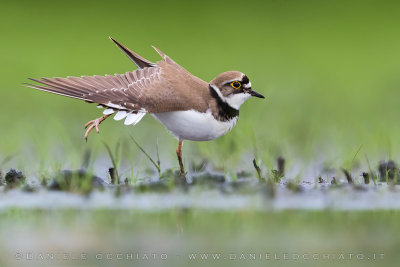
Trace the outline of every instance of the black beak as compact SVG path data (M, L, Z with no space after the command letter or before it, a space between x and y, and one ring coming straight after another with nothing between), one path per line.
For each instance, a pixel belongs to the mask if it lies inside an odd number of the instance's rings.
M255 97L262 98L266 98L264 96L253 90L250 90L249 93L250 95Z

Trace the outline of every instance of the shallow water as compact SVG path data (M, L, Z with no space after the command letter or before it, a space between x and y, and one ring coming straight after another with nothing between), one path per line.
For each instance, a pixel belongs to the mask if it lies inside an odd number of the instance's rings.
M261 184L254 180L248 192L230 192L226 189L192 188L185 190L177 188L169 192L128 192L116 197L115 187L107 187L102 191L95 191L86 196L73 193L41 189L36 192L25 192L19 189L4 191L0 193L0 210L12 208L41 209L116 209L139 210L148 211L165 210L179 208L184 208L214 210L233 210L244 211L249 210L264 211L294 209L317 210L329 209L342 210L365 210L388 209L400 209L400 185L388 186L384 183L373 185L365 185L357 187L345 184L336 187L326 184L316 184L308 182L300 183L301 192L294 192L288 189L286 183L282 182L276 187L276 191L273 197L267 194Z

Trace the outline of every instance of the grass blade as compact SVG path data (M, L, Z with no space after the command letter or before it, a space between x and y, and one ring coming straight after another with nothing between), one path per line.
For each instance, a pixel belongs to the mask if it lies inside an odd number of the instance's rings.
M115 177L118 179L114 179L114 183L119 183L119 182L118 165L116 160L109 146L104 142L103 143L104 145L112 162L113 166L113 171L115 175Z
M154 165L158 172L159 176L160 178L161 176L161 170L159 158L158 159L158 164L154 161L150 155L142 148L134 138L131 134L130 137L135 144L145 155L151 162ZM158 154L158 145L157 147L157 156Z

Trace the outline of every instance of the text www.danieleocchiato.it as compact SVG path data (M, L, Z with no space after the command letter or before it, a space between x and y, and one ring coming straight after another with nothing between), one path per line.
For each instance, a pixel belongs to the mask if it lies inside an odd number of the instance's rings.
M384 253L365 253L361 252L333 253L253 253L236 253L202 252L195 252L182 254L160 253L146 252L148 253L102 253L64 253L42 252L17 252L15 255L15 259L19 261L55 261L59 260L66 261L70 260L75 261L101 261L105 260L110 261L160 261L168 260L211 261L221 261L225 260L234 261L306 261L310 260L314 261L321 260L325 261L344 260L355 260L374 261L382 260L386 257Z

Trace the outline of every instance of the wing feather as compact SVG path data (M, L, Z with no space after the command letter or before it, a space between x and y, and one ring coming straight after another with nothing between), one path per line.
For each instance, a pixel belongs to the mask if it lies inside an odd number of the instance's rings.
M39 85L28 84L29 87L48 92L96 103L109 108L132 111L146 110L145 104L140 101L144 91L148 90L152 91L150 87L157 86L160 81L160 70L158 67L142 68L135 71L122 74L99 76L100 75L90 76L73 77L61 78L57 77L53 78L30 79Z
M61 78L58 77L52 78L30 79L38 84L27 84L27 86L36 89L85 101L91 103L97 103L102 107L111 109L115 111L124 111L128 114L136 114L140 112L158 113L193 109L205 111L208 107L208 100L210 95L208 83L194 76L159 50L155 48L163 59L156 63L151 63L142 58L140 58L135 54L130 54L139 64L141 68L137 70L120 74L100 76L99 75ZM121 117L126 113L120 113ZM125 52L131 53L127 49Z
M136 66L140 69L148 67L154 67L157 65L153 63L142 57L123 45L111 37L109 37L132 61L133 61Z

